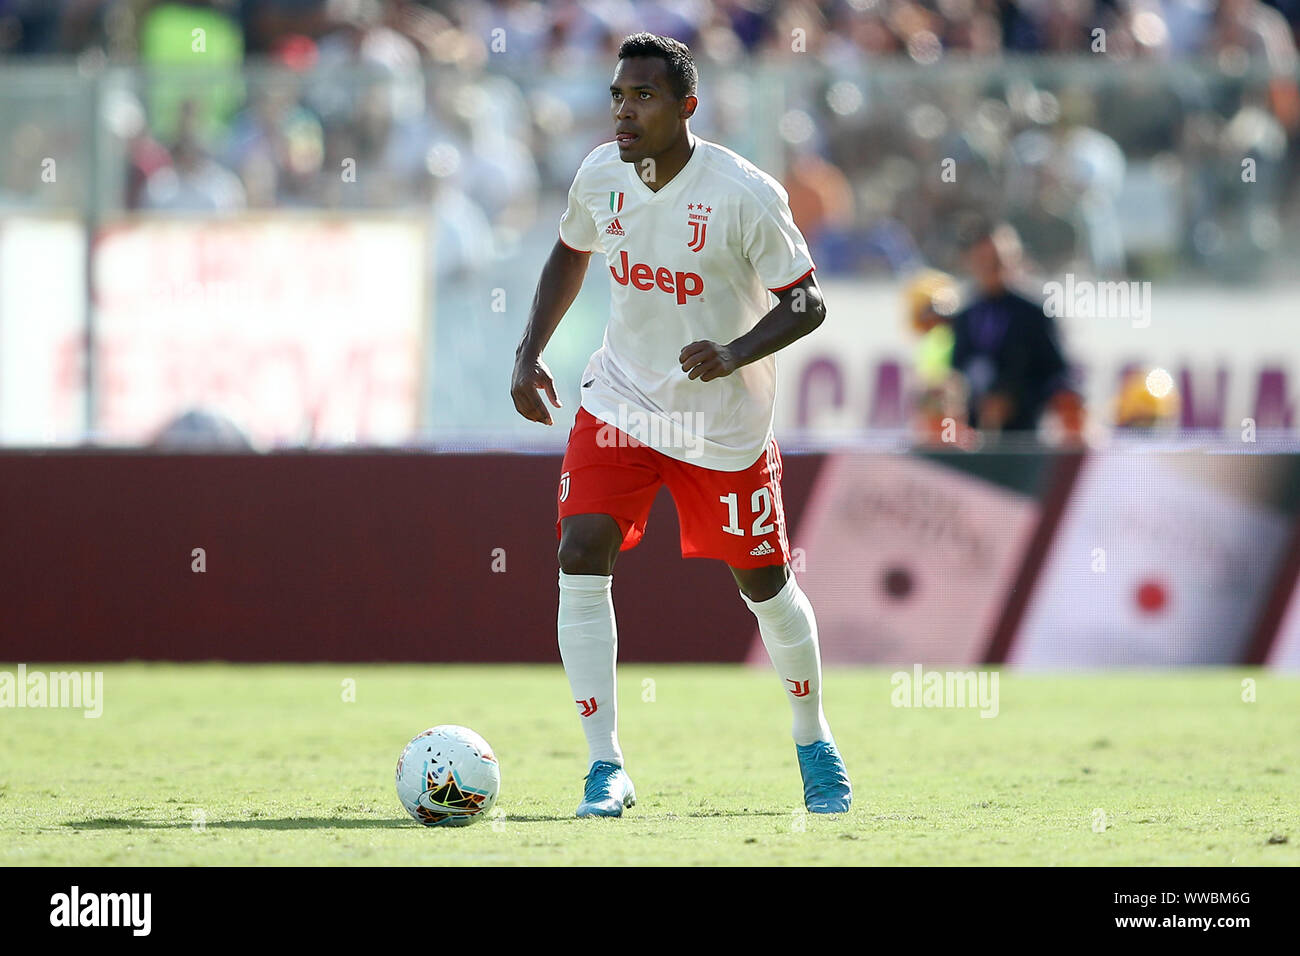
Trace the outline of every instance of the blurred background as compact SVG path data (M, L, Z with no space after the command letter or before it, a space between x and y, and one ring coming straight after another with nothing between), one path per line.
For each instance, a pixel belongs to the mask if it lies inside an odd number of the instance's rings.
M513 353L577 165L612 133L607 88L622 37L644 29L688 42L701 72L693 132L733 149L782 181L813 255L829 309L825 325L781 354L776 431L792 461L788 506L831 661L1002 660L1028 664L1300 662L1294 390L1300 374L1300 78L1296 0L935 0L487 2L425 0L0 0L0 433L5 577L30 599L10 608L7 634L68 655L202 656L212 648L167 642L178 627L228 641L231 603L262 610L239 625L244 657L312 618L326 657L457 659L464 647L427 641L438 595L424 593L398 614L329 598L406 561L413 593L444 569L427 542L465 540L477 527L429 506L428 488L458 487L474 502L508 501L497 538L547 582L553 573L553 484L586 359L600 343L610 300L601 261L545 353L565 404L551 430L520 419L508 395ZM299 509L293 548L313 549L316 509L349 527L348 547L377 549L371 568L331 566L319 580L283 579L279 593L188 594L168 611L114 603L163 571L53 545L97 520L148 554L180 546L166 529L261 521L259 536L232 539L248 562L281 560L284 509ZM632 560L686 589L664 500L659 529ZM225 472L220 495L201 461L145 457L179 451L259 454L262 464ZM994 331L1008 288L1034 303L1032 336ZM347 482L388 467L398 450L422 464L364 498ZM69 559L102 590L100 600L50 589ZM544 634L508 646L503 659L553 659ZM739 607L738 640L718 660L759 652ZM697 648L635 642L628 652L679 658ZM360 628L378 636L361 652L349 640ZM535 610L552 614L553 594L540 587ZM484 598L497 582L461 580Z

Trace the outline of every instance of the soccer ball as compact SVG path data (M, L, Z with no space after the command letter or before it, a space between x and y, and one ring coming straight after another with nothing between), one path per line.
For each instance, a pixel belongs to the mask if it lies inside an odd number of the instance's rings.
M495 754L483 738L469 728L453 725L440 725L424 731L407 744L398 760L396 771L396 787L401 803L414 819L426 826L466 826L487 815L496 801L500 786L500 769Z

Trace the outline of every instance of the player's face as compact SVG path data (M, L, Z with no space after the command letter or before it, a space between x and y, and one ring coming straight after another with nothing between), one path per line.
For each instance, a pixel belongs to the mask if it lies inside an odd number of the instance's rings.
M675 98L668 81L667 66L664 60L654 57L630 57L619 61L611 86L611 107L620 157L626 162L637 163L644 159L655 157L672 146L684 134L684 122L694 110L695 97L689 96L682 100Z

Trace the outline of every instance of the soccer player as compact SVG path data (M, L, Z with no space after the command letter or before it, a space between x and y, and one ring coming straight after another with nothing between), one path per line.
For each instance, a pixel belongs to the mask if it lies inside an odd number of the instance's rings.
M771 432L776 382L775 352L818 327L826 314L806 243L793 221L786 192L777 181L733 152L690 133L689 121L697 106L697 73L689 48L672 39L641 32L622 41L610 90L615 139L592 150L576 172L555 245L543 269L513 370L511 389L516 408L527 420L553 424L539 388L558 409L554 381L540 355L581 287L592 252L603 252L612 278L612 311L603 342L581 378L581 404L569 437L558 486L559 648L589 745L590 766L577 816L618 816L636 800L617 737L615 678L616 623L610 590L617 553L639 544L655 494L666 483L679 513L682 555L726 561L751 612L793 708L793 732L807 810L824 814L848 811L852 788L822 709L820 656L814 611L788 567L789 551L781 494L781 455Z

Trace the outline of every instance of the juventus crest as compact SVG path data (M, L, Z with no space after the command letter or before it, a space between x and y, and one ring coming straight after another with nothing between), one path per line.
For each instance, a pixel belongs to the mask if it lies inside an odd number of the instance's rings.
M712 210L712 206L707 206L703 203L689 203L688 208L688 222L691 227L691 234L687 244L689 248L696 252L701 251L705 244L707 236L708 215Z

